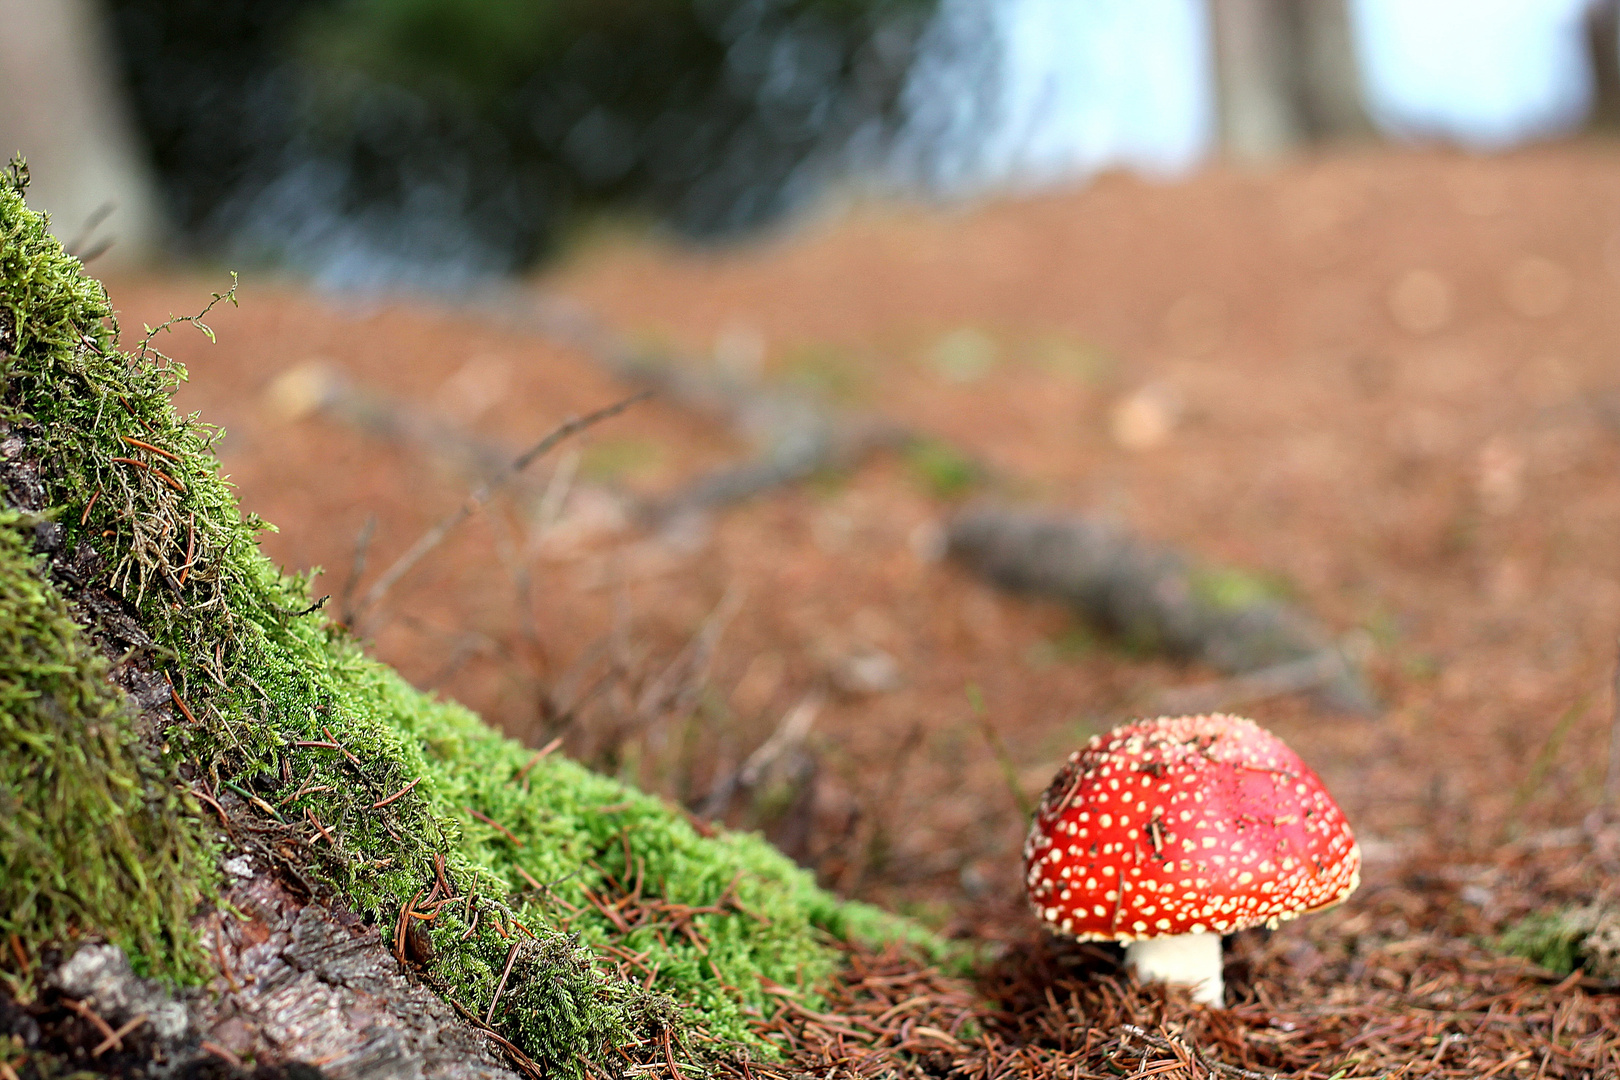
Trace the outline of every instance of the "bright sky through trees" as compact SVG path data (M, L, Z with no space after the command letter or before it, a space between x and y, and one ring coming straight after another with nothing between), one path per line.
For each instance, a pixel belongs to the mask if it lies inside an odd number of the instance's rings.
M945 0L942 17L965 20L990 18L1004 43L991 137L978 131L974 148L956 156L945 186L992 184L1037 185L1120 163L1153 172L1175 172L1202 161L1214 141L1213 80L1205 0ZM1578 124L1589 99L1589 71L1581 35L1581 14L1587 0L1351 0L1357 50L1368 108L1381 128L1395 137L1440 138L1479 148L1495 148Z
M1497 147L1578 124L1589 101L1589 67L1582 39L1582 16L1586 0L1355 0L1357 43L1368 103L1376 121L1393 133L1447 137L1475 147Z

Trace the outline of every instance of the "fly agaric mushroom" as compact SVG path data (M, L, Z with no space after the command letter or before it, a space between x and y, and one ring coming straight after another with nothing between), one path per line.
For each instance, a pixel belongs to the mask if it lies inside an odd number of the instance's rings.
M1280 921L1336 905L1359 885L1360 851L1344 816L1313 771L1279 739L1248 719L1218 714L1136 721L1094 738L1070 758L1044 794L1024 848L1027 892L1035 912L1052 930L1085 941L1116 941L1126 945L1126 962L1143 980L1192 985L1195 1000L1219 1007L1223 1001L1221 935L1256 926L1276 927Z

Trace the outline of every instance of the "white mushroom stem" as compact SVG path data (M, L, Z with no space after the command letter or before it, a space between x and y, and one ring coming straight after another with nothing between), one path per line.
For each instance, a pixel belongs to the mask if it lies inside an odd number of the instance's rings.
M1189 933L1130 942L1126 947L1126 963L1142 982L1163 982L1193 987L1194 1001L1218 1008L1224 1005L1221 935L1214 933Z

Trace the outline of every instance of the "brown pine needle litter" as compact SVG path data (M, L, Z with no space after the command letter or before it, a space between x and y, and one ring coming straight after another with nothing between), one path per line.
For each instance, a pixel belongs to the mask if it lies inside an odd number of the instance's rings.
M1347 906L1270 931L1251 931L1234 938L1227 965L1229 1009L1211 1010L1192 1004L1185 991L1141 985L1120 969L1117 952L1105 946L1057 941L1008 909L981 914L979 928L1020 927L973 981L924 967L900 951L849 950L841 979L814 1005L786 992L774 1017L758 1019L759 1032L784 1051L784 1063L734 1058L721 1071L736 1080L786 1080L803 1075L1018 1080L1112 1080L1119 1077L1163 1077L1169 1080L1252 1080L1275 1077L1327 1080L1380 1077L1487 1078L1609 1078L1620 1076L1620 988L1580 971L1564 975L1495 949L1504 926L1547 905L1590 898L1620 869L1620 831L1609 828L1556 847L1540 837L1485 858L1422 856L1378 875ZM612 904L623 914L635 908L622 898Z

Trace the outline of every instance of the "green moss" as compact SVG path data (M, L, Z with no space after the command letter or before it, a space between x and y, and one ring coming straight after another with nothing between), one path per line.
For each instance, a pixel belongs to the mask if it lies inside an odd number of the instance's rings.
M1596 903L1531 913L1512 925L1496 939L1496 947L1500 952L1524 957L1556 974L1565 975L1581 967L1588 975L1610 980L1620 979L1620 912L1611 906Z
M868 366L860 355L844 347L828 342L805 342L791 349L782 362L782 374L787 385L821 400L846 405L854 405L868 400L872 393L871 379Z
M971 327L962 327L945 334L935 342L928 358L930 365L936 373L949 382L963 384L978 382L990 374L998 363L1000 351L997 341L984 331Z
M766 980L811 989L837 965L836 937L906 937L929 949L934 941L910 924L862 906L841 904L763 840L751 835L702 836L678 810L555 755L530 766L532 752L491 730L465 709L420 694L309 608L307 585L270 565L256 546L257 521L243 518L210 453L217 431L172 409L171 393L185 372L143 344L131 356L119 352L106 294L48 234L45 220L27 210L16 178L0 183L0 309L14 337L1 394L8 421L37 426L49 500L74 543L94 547L111 569L111 583L136 610L191 717L170 730L162 764L172 777L187 762L210 798L236 791L277 809L307 854L309 874L323 879L386 928L398 924L407 905L432 893L440 863L458 898L425 925L435 952L426 974L449 998L480 1014L491 1006L503 968L513 964L494 1019L505 1035L550 1069L577 1075L581 1060L651 1037L656 1026L678 1014L687 1053L702 1056L704 1042L753 1041L748 1012L773 1010ZM172 932L124 937L154 970L182 970ZM60 936L60 924L32 915L19 927L31 941ZM20 857L19 841L8 840L4 858ZM113 935L119 927L92 919L94 928Z
M1190 570L1189 579L1192 590L1200 602L1217 612L1235 612L1259 605L1288 601L1295 591L1280 577L1259 575L1234 568L1203 566Z
M1521 956L1557 974L1568 974L1581 964L1581 943L1593 929L1593 922L1582 909L1531 913L1509 928L1496 940L1498 950L1509 955Z
M26 548L25 533L33 523L14 512L0 511L0 938L16 932L27 941L69 940L91 930L147 961L148 971L175 976L199 971L200 957L188 924L191 911L208 885L213 859L205 858L196 830L188 827L173 789L138 754L124 700L106 681L107 665L88 642Z
M910 440L904 451L905 460L915 481L932 496L944 500L960 499L969 494L984 482L985 477L979 464L946 441L928 438Z

